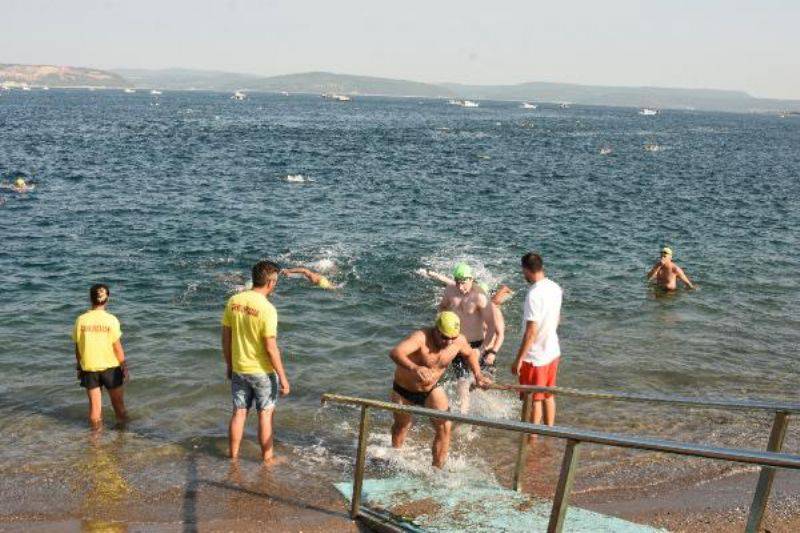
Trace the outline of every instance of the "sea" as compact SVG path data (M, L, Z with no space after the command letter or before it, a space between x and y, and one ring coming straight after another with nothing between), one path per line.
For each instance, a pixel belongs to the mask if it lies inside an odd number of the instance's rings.
M363 97L340 103L309 95L251 94L242 102L225 93L166 91L162 94L57 90L0 93L0 275L0 481L2 513L35 516L44 500L57 509L99 509L119 492L158 493L186 485L187 461L201 461L208 477L225 477L230 394L220 347L220 318L226 300L247 282L251 265L263 258L324 273L337 287L325 292L300 279L282 279L271 299L279 313L279 342L293 391L276 408L276 454L289 458L280 475L321 494L351 477L359 414L351 408L320 404L323 392L387 400L394 371L389 349L413 330L431 325L444 288L420 274L425 268L445 273L465 261L492 290L505 283L515 294L502 308L507 324L505 344L499 354L497 382L513 383L510 365L519 344L525 284L518 264L525 251L541 253L548 276L564 288L559 386L643 394L798 401L800 331L800 120L767 115L665 110L657 116L640 116L635 108L543 105L523 110L517 102L482 101L479 108L460 108L439 99ZM558 425L754 449L765 448L772 415L566 398L558 401ZM377 413L369 443L368 476L412 475L462 488L485 483L509 485L518 437L495 430L455 427L449 464L443 473L430 470L430 425L419 420L402 452L390 448L387 414ZM86 424L86 397L76 380L70 331L75 318L88 307L88 288L99 281L111 286L110 311L120 319L131 378L125 394L132 421L121 429L106 402L104 431L93 437ZM596 446L581 457L576 493L720 478L746 467ZM698 288L664 295L649 287L645 276L665 244ZM473 391L472 413L485 417L519 419L520 401L511 391ZM561 458L557 440L543 458L531 490L551 490ZM243 452L246 468L258 467L254 417L250 419ZM36 189L20 195L6 185L22 174ZM800 432L791 424L785 447L797 450ZM86 476L91 471L113 472L91 485Z

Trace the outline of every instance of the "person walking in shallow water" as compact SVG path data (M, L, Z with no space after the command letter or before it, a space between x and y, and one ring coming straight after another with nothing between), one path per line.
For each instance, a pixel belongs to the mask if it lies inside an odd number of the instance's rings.
M557 330L560 320L562 297L562 290L559 285L545 276L542 258L538 254L530 252L524 255L521 260L522 272L525 279L530 285L524 304L523 313L524 322L523 331L523 338L511 369L512 373L518 376L520 384L555 388L557 372L561 353ZM554 425L556 410L555 397L550 393L533 393L533 402L530 421L535 424L541 424L543 420L549 426Z
M118 422L123 422L128 418L124 402L124 384L129 379L125 355L120 339L122 334L120 324L117 318L106 310L110 295L110 289L105 284L95 284L90 289L91 309L77 318L72 331L72 339L75 344L75 351L77 374L81 387L85 388L89 402L88 418L93 429L100 429L102 422L102 387L106 388Z
M284 397L290 393L290 385L284 370L280 351L277 344L277 311L267 298L277 285L280 268L272 261L260 261L252 269L252 289L234 295L227 302L222 319L222 346L227 378L231 380L233 410L229 426L229 454L232 459L238 458L240 446L249 409L255 404L258 415L258 435L263 461L268 463L273 461L273 419L279 391Z
M677 280L679 279L690 289L694 289L694 286L681 268L672 261L673 253L672 249L668 247L664 247L661 251L661 258L651 269L647 275L648 281L653 282L659 287L667 291L673 291L677 289Z
M477 351L471 347L461 331L461 322L457 314L448 310L438 314L434 327L415 331L391 350L390 356L396 366L391 398L393 402L405 405L412 405L445 411L449 411L447 395L439 384L441 378L455 357L464 357L466 367L474 373L477 385L485 388L492 381L483 376L480 369ZM449 451L451 422L431 418L436 432L432 446L433 466L439 468L443 467ZM392 429L392 445L396 448L402 447L412 423L412 416L406 413L395 413Z

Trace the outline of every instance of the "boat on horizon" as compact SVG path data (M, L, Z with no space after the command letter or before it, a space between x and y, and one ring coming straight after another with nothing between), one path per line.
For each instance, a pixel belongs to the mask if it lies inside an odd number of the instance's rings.
M163 94L162 91L156 89L152 89L150 92L151 95L161 95Z
M241 90L237 90L230 98L238 101L242 101L246 99L247 98L247 94Z
M285 91L281 91L281 93L280 94L284 96L289 96L289 92Z
M332 93L323 93L321 96L322 98L342 102L348 102L353 99L349 96L340 94Z
M479 103L474 101L463 99L456 100L449 100L448 103L461 107L468 108L475 108L479 107Z
M660 111L656 109L652 108L643 108L639 110L638 114L644 116L654 116L660 114Z
M132 88L125 88L124 91L125 93L132 94L136 92L136 90Z
M537 109L538 105L534 104L527 102L523 102L520 107L524 109Z

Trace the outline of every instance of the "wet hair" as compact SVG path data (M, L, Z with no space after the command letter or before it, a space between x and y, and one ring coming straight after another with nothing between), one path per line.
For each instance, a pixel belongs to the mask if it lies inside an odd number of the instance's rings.
M252 281L253 287L264 287L270 279L277 278L280 271L280 268L278 264L272 261L266 260L262 260L255 264L252 269Z
M104 284L93 284L90 289L90 299L93 305L101 305L106 304L110 296L110 290L108 286Z
M522 256L521 261L521 266L532 273L536 273L543 270L543 261L540 255L534 252L529 252Z

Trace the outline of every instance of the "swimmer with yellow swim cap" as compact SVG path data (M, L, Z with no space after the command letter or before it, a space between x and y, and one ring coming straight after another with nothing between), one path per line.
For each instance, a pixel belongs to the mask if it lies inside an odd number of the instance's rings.
M324 276L303 267L295 267L297 268L284 269L280 272L284 275L288 276L294 274L298 274L303 276L311 283L319 288L329 290L335 288L333 284Z
M673 250L669 247L662 247L660 260L651 268L647 275L648 281L653 282L659 287L668 291L673 291L677 289L677 280L679 279L690 289L694 289L695 287L679 266L673 262Z
M434 326L416 331L403 340L391 350L390 356L396 366L391 396L391 401L404 405L412 405L445 411L449 408L447 397L439 382L452 361L457 357L462 357L476 377L477 385L485 389L492 381L483 376L480 369L477 350L473 349L461 333L461 320L455 312L443 311L437 315ZM436 430L432 450L434 467L442 468L446 460L450 442L451 425L448 421L431 419ZM394 448L402 447L413 421L411 415L404 413L395 413L392 429L392 444Z
M17 177L15 181L14 182L13 188L15 192L21 193L22 192L26 192L28 189L27 183L26 183L25 179L21 177Z

